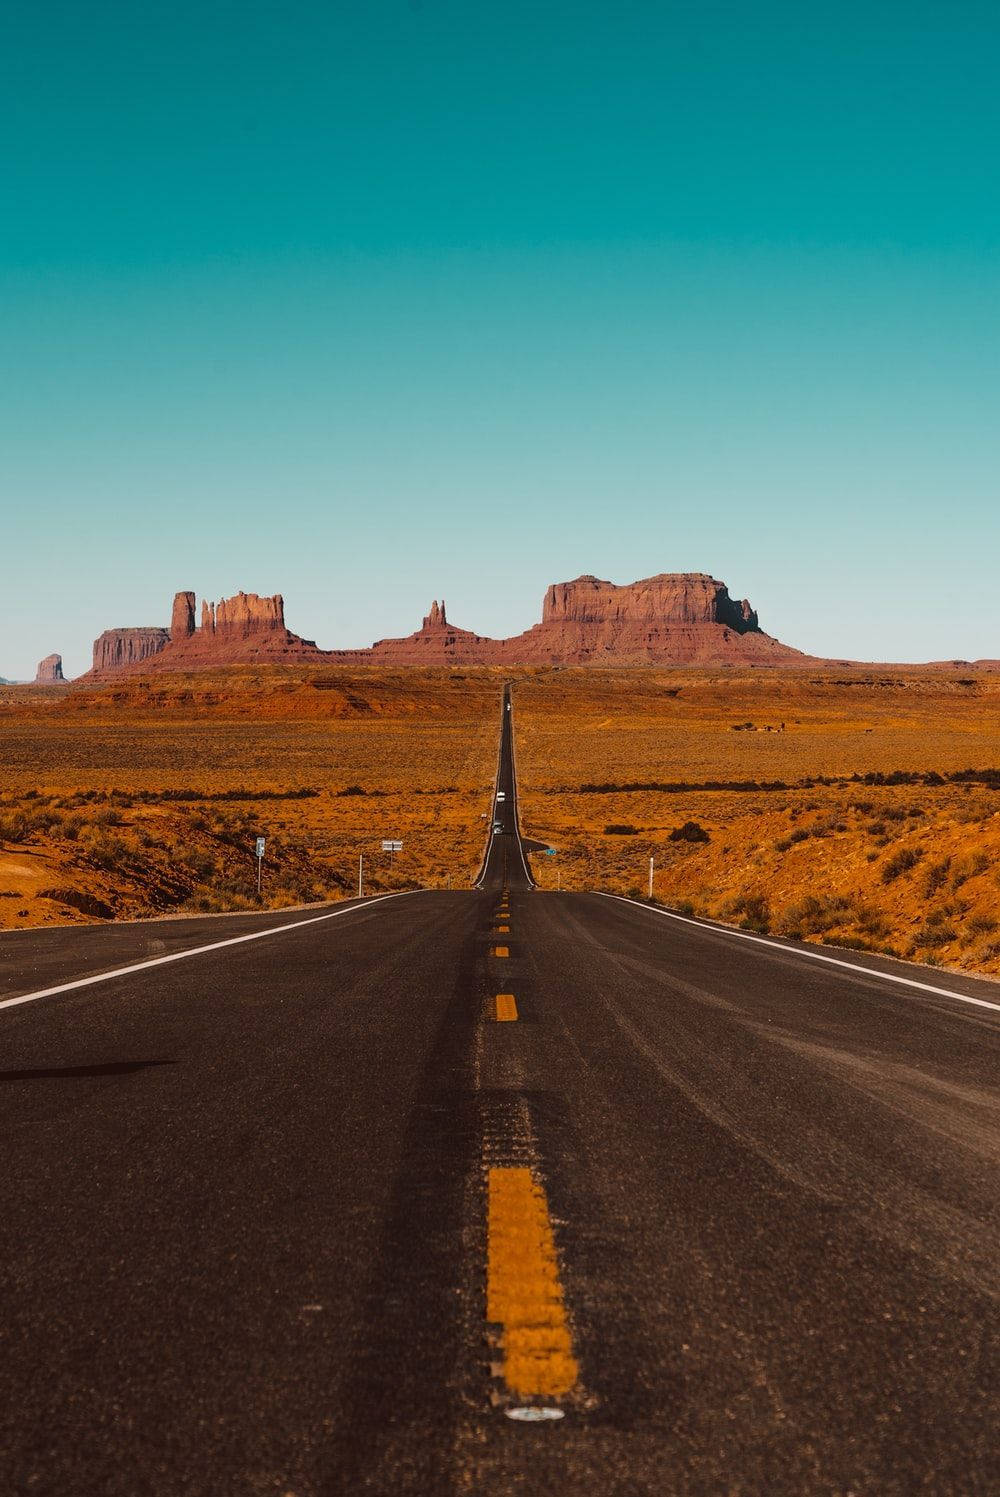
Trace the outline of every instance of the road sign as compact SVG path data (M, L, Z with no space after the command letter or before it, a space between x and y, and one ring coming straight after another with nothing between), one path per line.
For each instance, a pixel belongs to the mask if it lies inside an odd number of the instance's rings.
M384 839L381 844L383 852L401 852L403 847L403 840Z
M259 835L256 839L256 852L255 854L258 859L263 858L265 850L265 838Z

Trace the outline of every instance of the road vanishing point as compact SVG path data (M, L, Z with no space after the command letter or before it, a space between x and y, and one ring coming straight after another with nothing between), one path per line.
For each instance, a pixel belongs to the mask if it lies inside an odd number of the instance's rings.
M416 1494L964 1494L1000 1492L997 1422L1000 1381L1000 985L871 956L753 936L600 893L538 892L519 830L510 696L505 692L491 833L475 889L421 891L315 909L5 934L0 943L0 1105L4 1116L0 1228L0 1493L57 1496Z

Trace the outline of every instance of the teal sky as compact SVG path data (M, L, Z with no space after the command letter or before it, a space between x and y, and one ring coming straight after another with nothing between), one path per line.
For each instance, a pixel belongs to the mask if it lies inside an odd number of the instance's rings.
M660 571L708 570L753 601L767 630L810 652L873 659L1000 656L995 580L1000 527L1000 8L990 3L712 3L478 3L474 0L77 3L6 0L0 35L0 547L4 561L0 675L24 677L53 649L73 674L87 667L91 638L108 625L166 623L173 590L284 592L289 626L331 648L410 631L442 592L454 622L497 635L535 622L546 584L590 571L621 583Z

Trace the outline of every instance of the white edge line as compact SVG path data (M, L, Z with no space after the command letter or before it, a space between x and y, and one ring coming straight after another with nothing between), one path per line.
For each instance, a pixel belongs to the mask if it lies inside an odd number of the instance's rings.
M138 972L189 958L235 945L265 938L370 908L388 900L425 891L409 890L384 895L303 920L183 950L28 993L0 1000L0 1010L109 981Z
M883 981L899 984L937 996L953 999L1000 1013L1000 1002L993 1002L881 970L871 968L813 950L805 946L791 946L743 931L718 926L603 891L593 891L604 897L632 905L638 909L723 936L760 944L771 950L839 967L854 973L877 978Z

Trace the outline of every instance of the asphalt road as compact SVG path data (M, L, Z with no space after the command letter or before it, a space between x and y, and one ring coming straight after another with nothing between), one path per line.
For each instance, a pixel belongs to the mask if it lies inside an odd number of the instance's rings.
M500 745L501 831L490 837L478 891L417 893L328 911L19 934L0 940L0 1101L4 1160L0 1244L0 1490L5 1494L157 1494L522 1493L995 1493L999 1488L1000 986L842 953L753 940L603 896L533 891L518 844L510 735Z

